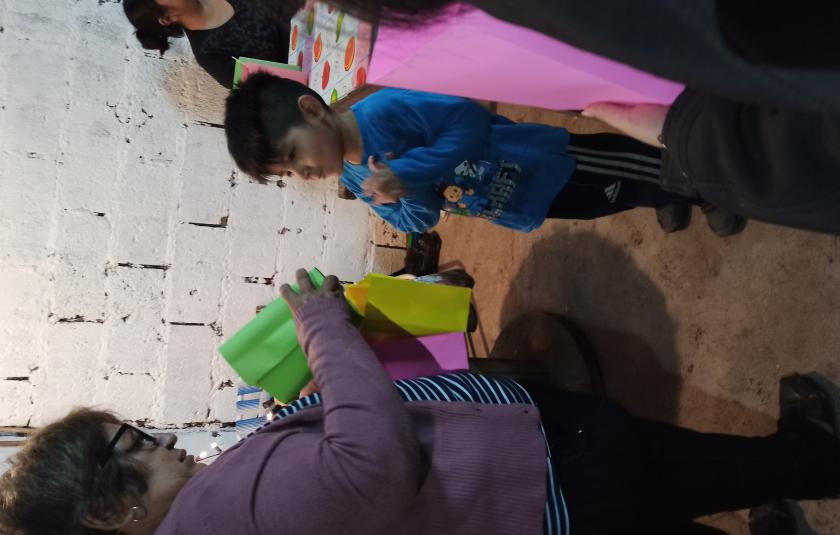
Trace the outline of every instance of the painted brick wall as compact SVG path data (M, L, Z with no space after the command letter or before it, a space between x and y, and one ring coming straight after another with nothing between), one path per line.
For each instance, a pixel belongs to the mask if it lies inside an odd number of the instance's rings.
M139 48L117 0L0 0L0 425L42 425L78 404L98 404L153 425L233 420L234 374L215 352L220 342L252 317L256 305L268 303L298 266L316 265L348 281L360 277L369 267L370 231L366 208L361 203L338 200L334 184L261 185L235 172L220 127L225 91L193 65L185 41L162 57Z

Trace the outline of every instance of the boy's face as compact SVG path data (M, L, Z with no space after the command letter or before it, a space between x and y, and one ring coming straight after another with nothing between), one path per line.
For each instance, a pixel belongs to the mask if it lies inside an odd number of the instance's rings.
M269 167L272 174L283 177L294 177L307 180L330 178L338 178L343 172L343 142L340 130L334 119L334 114L324 108L322 104L310 96L303 96L298 102L304 117L304 123L291 128L279 144L280 153L284 155L283 161Z

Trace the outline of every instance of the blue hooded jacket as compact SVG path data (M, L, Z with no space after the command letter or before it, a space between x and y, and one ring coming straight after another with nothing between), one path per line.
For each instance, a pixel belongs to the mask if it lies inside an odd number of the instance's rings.
M382 89L351 107L361 131L364 156L360 165L344 162L343 183L361 200L369 204L377 214L399 230L407 232L423 232L438 223L441 209L462 215L486 218L496 224L526 232L541 226L554 198L568 181L576 162L565 152L570 138L566 129L538 124L519 124L490 112L470 99L398 89ZM372 199L362 193L362 183L370 174L366 161L371 155L389 166L409 190L409 194L396 203L372 206Z

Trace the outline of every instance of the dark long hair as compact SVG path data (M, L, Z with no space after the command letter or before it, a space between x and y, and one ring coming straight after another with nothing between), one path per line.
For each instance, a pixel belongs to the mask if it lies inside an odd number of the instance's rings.
M326 2L333 5L346 12L364 20L375 23L382 22L398 26L416 26L433 20L442 13L444 9L457 4L456 0L326 0Z
M177 24L173 24L165 26L159 23L159 19L165 15L165 10L153 0L123 0L123 6L125 14L128 19L135 28L135 34L142 47L149 50L157 50L162 54L169 49L169 39L181 37L185 34L183 27Z

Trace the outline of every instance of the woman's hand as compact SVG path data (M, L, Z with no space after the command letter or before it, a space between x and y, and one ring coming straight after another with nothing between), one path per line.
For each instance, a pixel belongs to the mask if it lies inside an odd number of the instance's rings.
M295 292L288 283L281 286L280 291L281 296L285 300L292 312L294 312L307 303L311 301L325 299L331 299L343 296L343 291L336 276L330 275L326 277L322 286L316 289L311 280L308 273L305 269L298 269L296 272L296 277L299 288L299 292Z
M580 113L584 116L597 119L633 138L658 148L663 148L661 136L669 107L664 105L650 104L628 105L601 102L591 104Z

